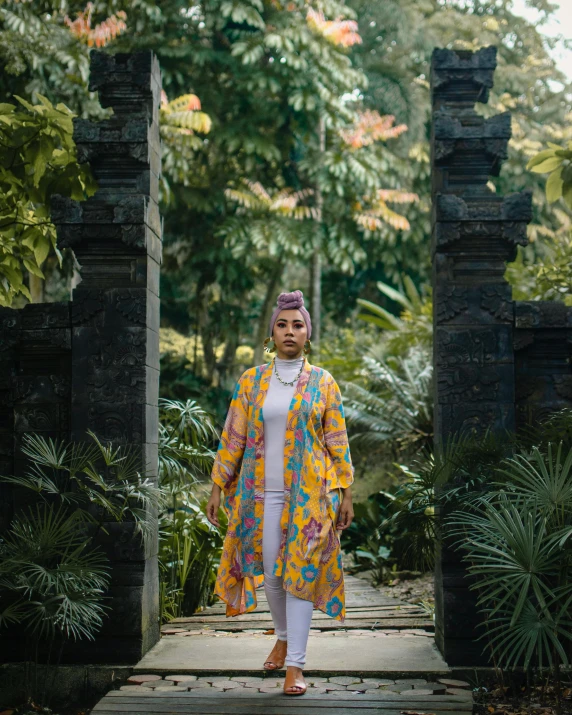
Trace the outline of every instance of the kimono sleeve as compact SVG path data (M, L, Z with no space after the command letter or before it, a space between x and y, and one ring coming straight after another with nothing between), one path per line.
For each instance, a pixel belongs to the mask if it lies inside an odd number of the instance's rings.
M237 477L246 444L248 413L248 396L246 390L246 382L242 377L237 384L229 408L211 474L211 480L222 488L224 493L228 493Z
M340 390L334 379L330 376L327 388L326 399L326 406L323 418L323 429L326 446L332 461L332 467L331 472L328 476L328 489L347 488L354 482L354 468L352 464L341 394Z

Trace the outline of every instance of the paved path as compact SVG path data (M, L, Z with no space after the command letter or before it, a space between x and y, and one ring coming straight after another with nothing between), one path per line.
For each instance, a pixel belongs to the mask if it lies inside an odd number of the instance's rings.
M282 692L284 670L277 673L262 671L262 665L275 641L267 602L262 588L257 593L259 603L255 612L231 619L224 617L224 604L220 603L192 617L177 619L164 628L161 640L136 666L130 683L104 697L93 711L94 715L168 713L192 714L289 715L293 713L323 715L374 715L399 715L405 712L455 715L472 711L472 694L465 684L447 680L450 671L433 643L433 621L420 607L387 597L358 578L346 576L346 622L341 624L315 610L312 623L305 672L308 690L303 697L287 697Z

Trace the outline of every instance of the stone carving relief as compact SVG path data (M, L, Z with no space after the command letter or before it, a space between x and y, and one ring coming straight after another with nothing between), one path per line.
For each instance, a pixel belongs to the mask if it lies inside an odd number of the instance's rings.
M437 322L443 322L448 320L460 313L467 310L468 306L467 295L467 289L464 287L451 285L444 287L437 286L437 293L438 299L435 306Z
M481 307L495 317L502 321L513 321L513 303L510 297L510 293L505 286L497 286L491 285L482 288Z

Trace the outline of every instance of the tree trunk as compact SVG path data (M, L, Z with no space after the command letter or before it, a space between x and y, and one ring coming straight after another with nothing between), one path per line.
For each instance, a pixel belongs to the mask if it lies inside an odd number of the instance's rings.
M228 331L224 351L221 360L217 363L218 371L218 386L224 386L229 373L234 367L235 356L237 348L239 344L239 333L238 329Z
M202 341L204 366L206 374L205 376L209 384L213 385L214 372L216 368L215 337L213 334L213 327L210 323L209 318L209 291L204 287L199 287L197 291L198 296L200 333Z
M44 280L41 278L29 272L29 288L32 300L31 303L44 303Z
M323 198L319 178L315 188L317 217L317 237L316 244L312 258L310 275L311 293L312 335L312 352L315 359L319 359L321 336L321 305L322 301L321 288L322 260L322 241L324 228L323 223ZM320 116L318 127L319 151L319 162L322 163L326 142L326 130L324 117Z
M321 312L321 250L319 246L313 253L311 261L310 279L311 285L311 298L312 334L311 338L312 350L312 358L319 358L321 333L321 322L320 318ZM321 230L321 224L319 226Z
M284 270L284 263L280 258L274 270L271 274L267 287L258 323L254 353L254 365L259 365L263 363L263 343L268 335L268 326L274 306L278 286Z

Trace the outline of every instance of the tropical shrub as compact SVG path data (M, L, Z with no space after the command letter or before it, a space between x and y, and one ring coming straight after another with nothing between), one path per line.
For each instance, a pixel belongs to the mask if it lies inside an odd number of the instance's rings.
M147 539L155 534L159 491L155 484L138 471L136 457L133 451L104 444L91 432L87 432L92 441L67 443L33 434L24 434L22 450L27 459L22 476L0 475L0 483L19 494L16 507L0 541L0 628L19 625L26 639L27 659L37 665L40 658L58 663L66 643L72 640L93 639L102 626L107 608L105 592L110 582L110 563L96 540L100 532L105 532L107 521L131 523L133 538ZM42 703L46 697L46 682L39 686L36 666L30 695Z
M495 470L487 493L472 500L469 509L456 511L448 517L447 523L457 537L457 547L462 551L470 573L477 578L470 588L477 589L479 605L484 616L484 637L496 664L504 668L525 667L552 668L558 681L561 666L569 665L572 653L572 622L570 615L572 596L572 446L562 440L519 449L513 456L505 458Z
M345 552L352 554L356 570L362 570L366 569L370 571L372 582L376 585L384 581L392 567L391 555L392 541L390 530L385 528L389 515L389 505L394 497L382 492L370 496L365 502L355 502L354 507L354 518L349 528L341 533L341 546Z
M412 348L405 357L386 358L383 354L383 348L373 347L362 359L362 374L365 379L365 386L352 381L343 383L345 404L352 447L371 456L389 452L395 459L401 454L414 452L432 443L432 368L430 354L422 347Z
M26 271L41 279L45 277L41 267L50 252L54 251L61 265L63 258L56 245L56 229L50 218L49 200L52 194L60 194L82 202L95 192L96 186L89 167L78 163L75 143L72 138L73 128L72 119L75 115L61 102L54 106L44 95L38 94L40 104L33 104L16 95L20 106L7 103L0 104L0 227L0 305L10 306L17 295L21 294L33 300L24 281Z
M201 499L199 494L201 478L209 473L214 455L211 447L217 435L212 419L209 414L193 400L182 402L160 399L159 474L164 506L160 514L159 545L160 591L161 621L167 621L182 615L190 615L198 608L209 604L212 594L223 541L222 532L207 521L205 513L206 498ZM219 516L224 530L225 516L222 508Z
M358 566L369 568L365 559L374 564L373 555L381 553L374 547L376 543L389 549L389 553L383 552L383 567L376 563L376 577L388 578L394 570L414 570L423 572L431 570L434 565L436 540L439 536L440 518L454 508L458 508L485 491L492 469L507 453L507 445L511 443L508 435L501 439L488 432L477 440L467 435L453 439L436 454L427 447L408 465L396 462L392 465L398 481L387 490L370 494L366 506L356 503L354 521L348 530L348 535L342 542L345 550L352 553ZM370 556L359 552L369 552Z
M347 544L356 553L369 547L373 538L390 545L390 554L385 556L386 566L392 563L419 568L431 565L436 538L443 538L462 553L469 572L474 578L469 588L476 589L483 618L483 638L496 666L503 668L525 667L552 668L558 681L561 667L569 665L572 653L572 622L569 615L572 599L572 410L562 410L541 424L518 435L467 435L450 440L437 455L427 454L410 468L400 467L408 479L389 496L388 509L367 523L360 511L356 509L356 533L368 535Z

